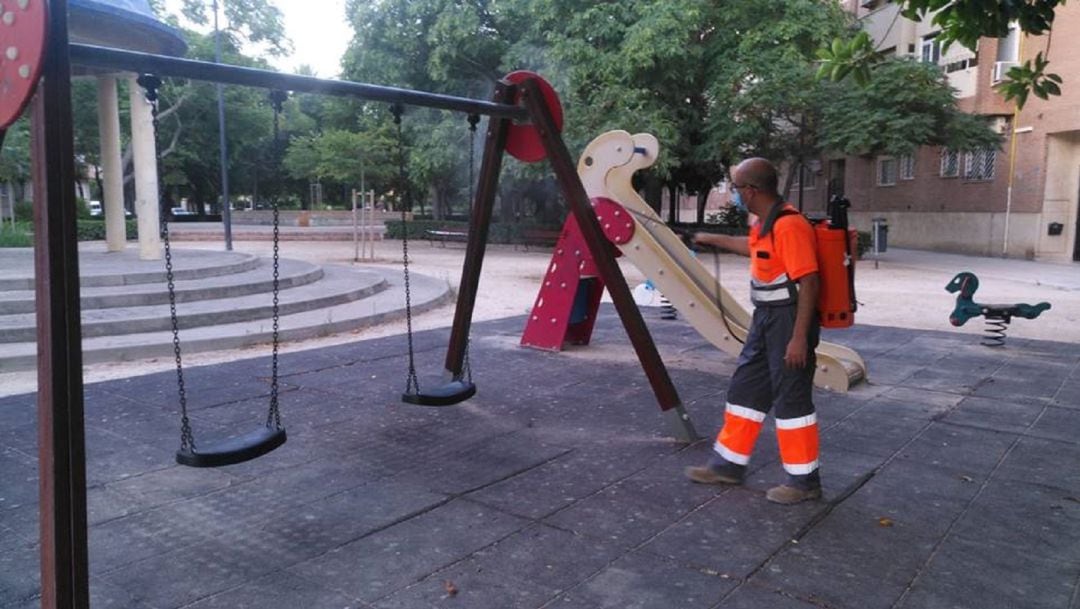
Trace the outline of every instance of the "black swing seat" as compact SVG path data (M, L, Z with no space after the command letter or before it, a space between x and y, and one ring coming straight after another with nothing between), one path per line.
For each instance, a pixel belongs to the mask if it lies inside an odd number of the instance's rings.
M460 379L456 379L432 390L413 393L402 393L402 402L416 405L437 407L454 405L470 398L476 393L476 386L472 382Z
M286 432L284 428L276 429L265 425L254 431L240 436L232 437L194 451L189 448L177 450L176 459L178 464L194 467L217 467L241 463L258 457L268 453L286 442Z

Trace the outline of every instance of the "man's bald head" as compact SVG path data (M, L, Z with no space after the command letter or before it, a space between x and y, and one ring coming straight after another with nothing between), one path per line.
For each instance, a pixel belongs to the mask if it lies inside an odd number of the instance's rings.
M778 173L776 167L766 159L758 157L753 157L740 162L733 171L732 178L736 183L752 185L769 196L778 196Z

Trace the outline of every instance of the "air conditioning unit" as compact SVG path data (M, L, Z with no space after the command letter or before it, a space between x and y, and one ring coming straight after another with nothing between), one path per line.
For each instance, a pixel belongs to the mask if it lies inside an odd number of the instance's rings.
M992 74L992 84L995 84L1004 80L1008 70L1017 65L1017 62L1013 61L999 61L994 63Z

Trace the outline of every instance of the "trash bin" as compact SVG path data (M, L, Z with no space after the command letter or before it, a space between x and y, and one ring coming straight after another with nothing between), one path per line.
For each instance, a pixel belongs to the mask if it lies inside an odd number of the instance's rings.
M888 224L884 217L872 218L872 240L873 252L876 254L885 252L887 250L888 234Z

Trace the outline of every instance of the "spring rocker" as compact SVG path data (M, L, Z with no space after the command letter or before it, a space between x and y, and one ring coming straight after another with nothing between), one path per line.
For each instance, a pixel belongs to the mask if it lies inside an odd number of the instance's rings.
M973 301L973 297L979 286L978 278L972 273L964 271L957 274L945 287L948 292L957 293L956 305L949 317L950 324L959 328L972 318L981 316L985 318L985 334L980 344L991 347L1004 347L1007 328L1013 317L1035 319L1044 311L1052 308L1049 302L1043 302L1033 305L1024 303L1010 304L984 304Z

